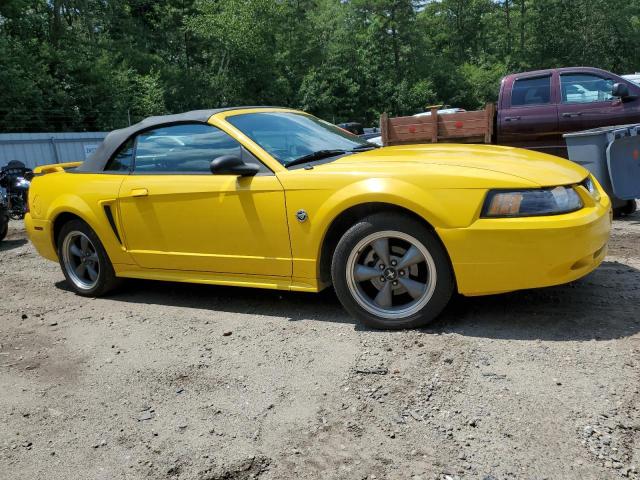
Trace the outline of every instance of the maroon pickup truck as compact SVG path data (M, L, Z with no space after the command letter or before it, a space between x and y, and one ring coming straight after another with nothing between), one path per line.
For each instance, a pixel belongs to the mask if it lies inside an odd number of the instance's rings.
M568 152L562 134L604 126L640 123L640 86L610 72L591 67L573 67L535 71L509 75L502 80L497 110L494 140L497 144L528 148L566 157Z

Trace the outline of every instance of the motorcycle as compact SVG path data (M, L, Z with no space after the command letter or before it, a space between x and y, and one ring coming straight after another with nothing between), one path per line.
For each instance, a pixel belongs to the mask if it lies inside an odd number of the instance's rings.
M22 162L14 160L9 162L6 166L0 168L0 187L4 189L4 193L2 199L10 218L16 220L23 219L27 210L27 201L28 191L33 173L31 169L27 168Z

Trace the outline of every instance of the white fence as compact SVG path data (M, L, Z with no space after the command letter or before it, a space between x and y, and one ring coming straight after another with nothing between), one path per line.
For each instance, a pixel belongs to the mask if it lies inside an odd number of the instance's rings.
M83 161L99 145L106 135L106 132L71 132L67 133L18 133L0 134L0 166L6 165L10 160L18 160L23 162L27 167L32 168L39 165L77 161Z

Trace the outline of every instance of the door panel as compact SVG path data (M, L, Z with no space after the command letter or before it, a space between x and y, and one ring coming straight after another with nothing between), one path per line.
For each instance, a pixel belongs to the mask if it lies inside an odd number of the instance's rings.
M232 175L143 175L130 175L125 179L120 190L119 203L126 245L136 263L145 268L171 269L280 276L291 276L291 256L283 187L274 175L239 177Z
M604 126L615 125L619 123L623 123L623 114L622 102L615 100L615 101L591 103L585 104L563 104L559 105L559 120L562 133L569 133Z
M558 123L557 104L531 107L520 107L512 108L501 111L499 120L501 125L498 143L502 145L506 145L537 150L547 153L554 153L563 142L558 130Z
M559 122L561 133L569 133L604 126L609 126L624 123L624 105L619 99L612 96L613 80L603 78L594 74L586 73L563 73L560 77L561 102L558 106Z
M558 122L557 105L554 99L551 74L542 76L524 77L515 80L511 91L511 96L505 107L499 110L498 122L498 144L533 149L549 153L556 153L563 142L558 132Z

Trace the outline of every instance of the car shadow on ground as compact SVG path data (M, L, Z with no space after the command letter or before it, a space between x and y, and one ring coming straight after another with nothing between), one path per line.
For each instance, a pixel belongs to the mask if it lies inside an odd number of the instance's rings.
M469 297L455 296L440 317L428 327L419 330L427 334L456 333L463 336L499 339L569 341L607 340L627 337L640 332L640 317L637 306L640 302L640 271L618 262L604 262L597 270L585 278L567 285L481 297ZM112 301L130 303L149 304L266 316L284 317L291 321L307 320L351 324L358 330L366 330L343 310L332 288L316 294L178 283L130 280L126 282L118 291L108 297ZM62 289L69 290L63 281L56 285Z
M565 341L609 340L631 336L640 332L640 315L637 308L640 303L640 270L621 263L606 261L587 277L566 285L481 297L456 297L433 327L442 331L453 332L466 336L499 339Z
M4 240L0 241L0 252L5 251L11 250L22 246L26 244L27 240L23 238L18 238L20 239L16 239Z

